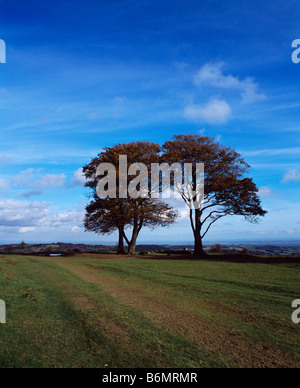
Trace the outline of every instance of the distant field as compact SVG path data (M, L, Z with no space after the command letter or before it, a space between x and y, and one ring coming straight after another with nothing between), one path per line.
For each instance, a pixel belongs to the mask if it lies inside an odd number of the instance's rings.
M47 258L0 255L0 296L7 304L7 324L0 325L0 367L44 367L48 368L75 367L257 367L300 367L300 326L291 323L292 301L300 298L300 263L263 264L257 263L232 263L221 261L172 260L143 258L120 258L95 255L83 255L65 258Z

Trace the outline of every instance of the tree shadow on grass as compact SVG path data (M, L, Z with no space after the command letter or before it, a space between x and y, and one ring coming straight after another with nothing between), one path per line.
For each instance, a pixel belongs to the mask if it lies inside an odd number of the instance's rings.
M212 255L208 255L204 257L200 256L188 255L177 255L153 255L139 256L140 259L149 260L170 260L193 261L211 261L220 262L243 263L278 264L300 264L300 256L257 256L236 254Z

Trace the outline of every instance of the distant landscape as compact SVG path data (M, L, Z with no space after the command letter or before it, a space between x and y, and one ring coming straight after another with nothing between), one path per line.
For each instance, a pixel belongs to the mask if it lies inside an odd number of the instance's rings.
M80 253L115 253L117 247L112 245L100 244L83 244L67 243L57 242L59 243L45 244L6 244L0 245L0 253L7 254L29 254L46 255L57 254L66 255ZM204 250L208 253L256 255L261 256L273 256L279 255L300 257L300 243L288 244L283 242L275 244L273 243L247 244L213 244L204 246ZM144 244L139 244L136 248L136 253L149 254L184 254L188 255L193 253L193 245Z

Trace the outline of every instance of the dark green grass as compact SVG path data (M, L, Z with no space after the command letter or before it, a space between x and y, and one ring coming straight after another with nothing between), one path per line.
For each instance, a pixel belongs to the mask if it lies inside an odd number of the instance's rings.
M238 358L234 361L227 356L226 352L214 353L202 348L192 339L178 333L172 328L158 323L141 309L130 306L114 297L98 285L87 282L62 267L53 260L44 258L0 255L0 298L7 302L7 324L0 325L0 367L216 367L226 367L239 366ZM287 366L286 358L293 360L293 366L300 364L299 342L300 338L300 326L291 322L291 302L300 298L300 264L252 264L183 260L108 259L84 256L78 256L61 260L95 272L122 287L135 291L152 300L196 316L201 320L216 325L228 332L235 333L249 343L249 353L253 344L260 343L263 349L274 349L282 352L282 360L276 358L276 365Z

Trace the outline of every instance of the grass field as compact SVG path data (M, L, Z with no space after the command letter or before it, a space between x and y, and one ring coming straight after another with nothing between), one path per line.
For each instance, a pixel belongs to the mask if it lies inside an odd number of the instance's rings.
M0 298L7 303L7 324L0 325L0 367L44 367L48 368L75 367L236 367L300 367L300 326L291 323L292 301L300 298L300 263L271 264L249 263L232 263L224 261L212 261L174 260L135 258L121 258L87 255L65 258L48 258L0 255Z

